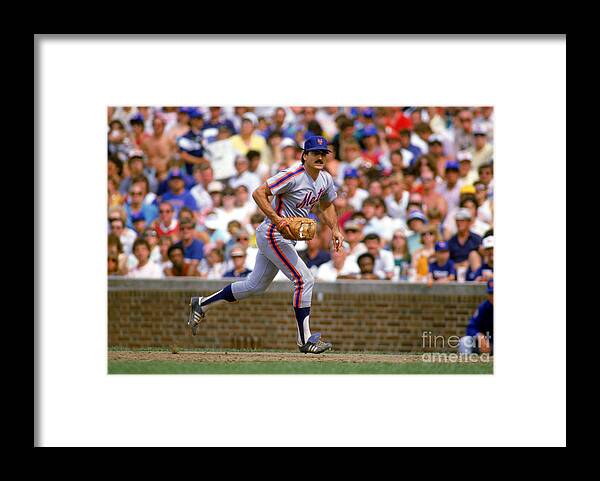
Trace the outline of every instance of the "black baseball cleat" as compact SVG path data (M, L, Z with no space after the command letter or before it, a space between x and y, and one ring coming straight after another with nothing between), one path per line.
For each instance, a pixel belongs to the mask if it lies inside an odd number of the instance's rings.
M329 342L325 342L320 339L321 335L320 333L316 333L311 335L307 342L303 346L299 346L300 352L305 353L319 354L331 349L333 345Z
M205 317L205 313L202 309L201 305L202 297L192 297L189 304L190 308L189 317L188 316L187 326L191 328L192 335L196 335L198 332L200 323Z

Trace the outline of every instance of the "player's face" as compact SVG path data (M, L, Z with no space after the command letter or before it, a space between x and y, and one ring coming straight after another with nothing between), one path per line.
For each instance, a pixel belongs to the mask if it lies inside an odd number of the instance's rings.
M310 151L306 153L305 160L305 164L310 168L321 170L323 169L325 165L328 152L324 150L325 151Z

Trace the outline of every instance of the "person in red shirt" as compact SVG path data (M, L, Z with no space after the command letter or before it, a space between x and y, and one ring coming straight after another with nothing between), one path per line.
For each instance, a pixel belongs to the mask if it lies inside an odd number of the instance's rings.
M168 202L162 202L159 207L159 218L154 222L152 227L158 234L159 238L165 236L172 236L178 240L179 236L179 224L177 219L175 216L175 212L173 206Z

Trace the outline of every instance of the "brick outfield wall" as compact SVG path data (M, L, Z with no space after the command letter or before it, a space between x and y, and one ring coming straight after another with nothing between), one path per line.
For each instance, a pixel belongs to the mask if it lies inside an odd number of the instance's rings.
M185 324L187 319L189 299L192 295L208 295L226 286L229 281L210 281L181 278L165 280L145 280L110 277L108 281L108 346L132 348L156 347L201 348L247 348L296 350L296 321L291 303L293 290L289 282L274 282L265 294L238 302L219 305L210 310L198 336L192 336ZM438 346L429 348L429 337L423 349L423 332L431 332L433 336L463 336L470 316L486 297L485 284L435 285L431 288L421 284L390 283L385 281L340 281L333 283L315 283L311 316L311 332L322 332L324 338L333 342L335 351L453 351L438 340Z

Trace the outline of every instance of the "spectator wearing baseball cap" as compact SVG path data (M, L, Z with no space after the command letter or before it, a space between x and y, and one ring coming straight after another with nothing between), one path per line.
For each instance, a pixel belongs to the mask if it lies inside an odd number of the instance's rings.
M241 118L241 125L239 134L233 135L230 139L233 146L239 155L246 155L249 150L253 150L258 151L265 157L269 154L265 153L268 148L265 137L256 133L256 129L258 126L258 118L253 112L245 112Z
M413 210L407 217L406 223L410 231L407 238L408 246L411 257L413 256L416 250L423 247L421 240L421 232L428 220L425 214L419 210Z
M233 268L230 270L224 273L223 277L229 277L240 278L247 277L252 271L245 266L246 258L246 251L239 243L233 246L230 254L233 264Z
M471 152L467 151L459 151L456 155L456 160L459 164L459 185L462 187L468 185L472 185L478 178L477 170L473 168L472 161L472 156Z
M344 172L344 185L347 195L348 203L353 207L355 211L359 211L362 209L362 205L365 199L369 197L368 191L365 190L359 187L360 183L360 175L357 169L349 166Z
M488 354L493 355L493 324L494 316L493 312L494 294L494 280L490 279L487 283L487 299L479 305L473 316L470 319L466 331L466 336L460 339L458 352L462 354L469 354L473 353L480 354Z
M438 241L435 245L435 261L429 264L429 277L428 281L429 285L436 283L444 283L456 281L457 277L456 269L452 260L450 260L450 255L448 243L444 241Z
M472 156L472 160L473 168L477 169L482 165L490 162L493 157L493 148L487 139L487 129L480 124L475 124L473 128L473 145L468 150Z
M494 242L494 238L492 234L483 238L482 244L483 256L483 261L478 269L472 269L470 265L467 270L465 280L468 282L486 282L493 278L493 264Z
M466 208L460 208L455 215L455 220L457 229L457 233L449 239L448 244L450 255L450 259L455 263L457 271L459 274L458 279L461 280L459 269L463 269L462 273L466 272L469 262L469 258L472 252L479 256L477 252L482 242L482 238L470 230L473 218L471 211Z
M185 173L183 169L176 167L169 172L167 179L169 189L162 197L162 201L167 201L174 207L176 217L177 216L181 207L185 206L189 208L194 212L198 210L196 202L194 198L186 188L185 179Z
M444 175L444 182L436 188L440 194L444 199L447 205L448 212L452 211L458 207L460 202L459 168L459 163L455 161L448 161L445 166ZM445 216L445 212L441 215Z

